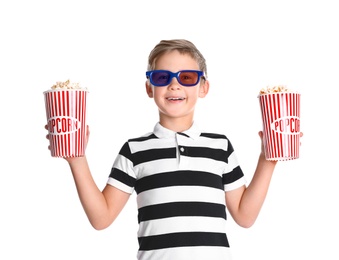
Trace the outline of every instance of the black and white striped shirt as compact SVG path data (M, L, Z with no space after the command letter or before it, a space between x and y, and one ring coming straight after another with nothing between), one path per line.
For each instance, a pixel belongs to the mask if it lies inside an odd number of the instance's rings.
M138 260L172 260L189 259L200 260L204 259L223 260L230 259L229 245L225 230L226 218L225 192L235 189L245 184L245 178L236 158L232 145L225 135L200 132L195 124L188 130L181 133L177 133L163 127L157 122L153 132L138 138L128 140L123 146L115 161L107 183L129 193L137 192L137 198L139 229L138 233L139 247Z

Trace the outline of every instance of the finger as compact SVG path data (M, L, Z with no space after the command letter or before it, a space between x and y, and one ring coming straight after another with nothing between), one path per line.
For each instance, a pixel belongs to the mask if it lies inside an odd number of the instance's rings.
M262 140L263 137L263 131L259 131L258 134Z

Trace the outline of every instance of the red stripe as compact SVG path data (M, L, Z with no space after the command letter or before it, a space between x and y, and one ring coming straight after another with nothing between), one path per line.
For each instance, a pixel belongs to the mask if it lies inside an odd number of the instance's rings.
M87 93L84 91L82 91L83 95L82 112L82 120L81 122L82 126L81 128L83 140L81 150L81 154L84 154L85 150L85 141L86 135L85 137L86 129L86 109Z
M52 108L52 116L55 117L57 113L57 106L58 108L57 103L57 92L53 92L53 101L52 101L54 105Z
M82 117L82 110L83 110L82 106L83 100L83 96L81 91L78 92L79 96L79 116L80 126L80 130L78 131L79 139L79 145L77 150L77 154L80 154L80 152L82 149L83 144L83 140L82 129L83 131L82 122L83 122Z
M270 130L269 132L270 132L271 150L271 157L275 157L277 156L276 145L276 141L277 143L273 129L271 129L271 124L273 121L272 117L273 119L275 116L275 110L274 105L275 95L268 95L269 99L268 107L269 109L268 117L269 119L269 126L268 126Z

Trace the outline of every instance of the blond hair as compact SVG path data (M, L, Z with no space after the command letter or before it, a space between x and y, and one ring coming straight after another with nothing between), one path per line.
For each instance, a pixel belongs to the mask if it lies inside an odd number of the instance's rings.
M207 70L206 61L202 54L201 53L193 43L187 40L181 39L175 39L171 40L161 40L154 48L149 54L147 70L149 71L155 69L157 59L166 53L175 50L179 51L179 53L183 54L187 54L191 56L194 60L196 60L199 66L199 69L204 72L206 78L207 76Z

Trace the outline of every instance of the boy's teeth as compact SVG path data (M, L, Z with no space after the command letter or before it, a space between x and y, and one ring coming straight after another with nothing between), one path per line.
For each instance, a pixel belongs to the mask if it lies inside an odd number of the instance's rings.
M168 98L168 100L182 100L184 98Z

